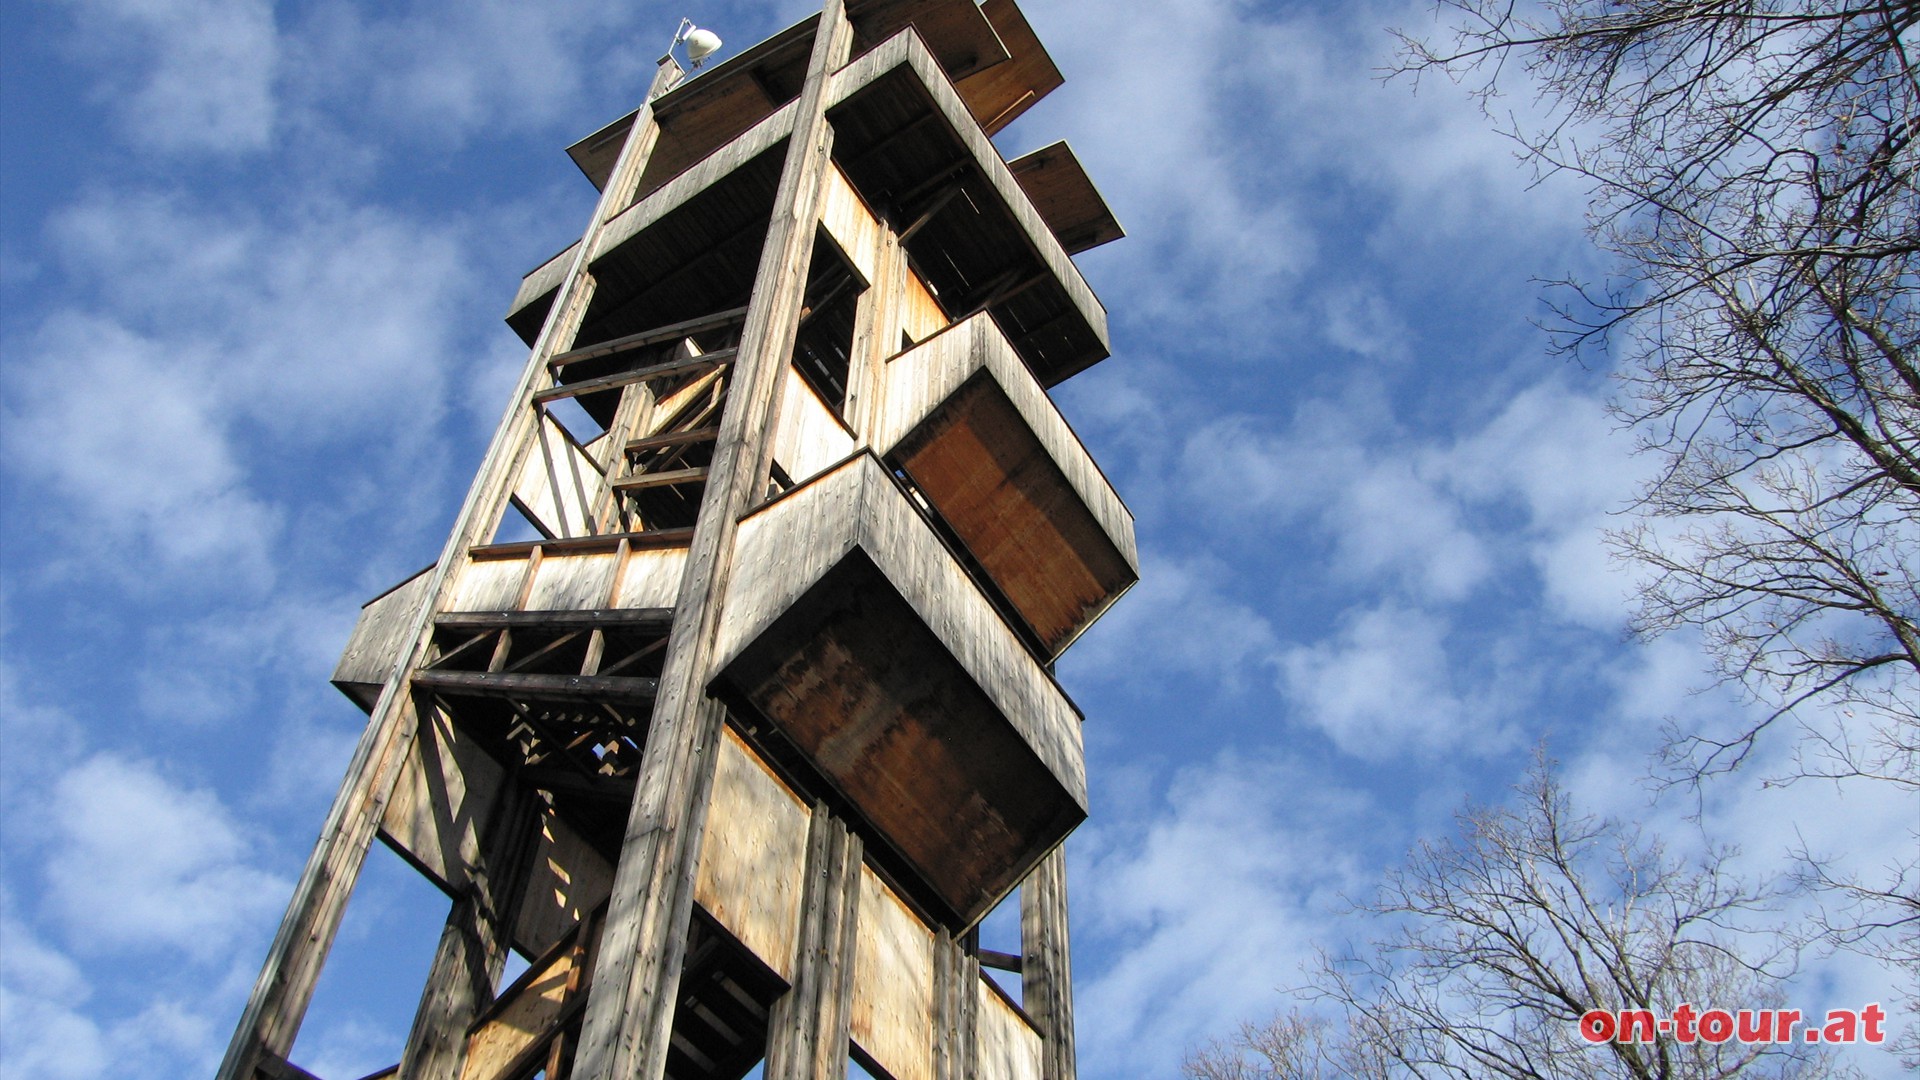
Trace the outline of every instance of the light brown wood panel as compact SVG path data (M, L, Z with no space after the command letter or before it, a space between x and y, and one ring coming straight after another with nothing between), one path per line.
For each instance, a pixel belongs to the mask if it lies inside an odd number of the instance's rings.
M933 1080L933 997L934 935L869 868L862 867L851 1029L853 1041L896 1080Z
M983 980L977 980L977 1080L1043 1080L1040 1037L1022 1016Z
M517 608L529 561L523 557L473 559L462 570L446 610L459 611L507 610Z
M774 721L887 837L963 927L982 915L1085 815L1084 760L1077 712L931 531L875 457L864 453L776 500L741 522L735 576L716 648L723 680Z
M522 985L524 989L476 1030L470 1039L467 1058L461 1074L462 1080L493 1080L547 1031L566 1008L570 990L579 977L575 969L579 959L572 950L563 950Z
M864 280L870 284L877 279L877 259L882 240L883 227L837 167L829 167L822 196L821 223Z
M570 933L604 901L611 890L613 867L568 825L549 810L541 815L533 847L532 864L515 926L514 943L524 954L538 957Z
M619 608L671 608L678 593L687 560L686 546L634 550L630 553L621 574L613 605Z
M543 413L536 432L534 445L526 459L512 495L513 502L550 537L567 538L591 535L595 531L591 510L605 493L606 481L592 457L552 417Z
M790 980L793 975L810 810L730 728L724 730L718 748L708 821L703 837L694 899L779 975Z
M854 439L840 420L804 379L792 370L784 381L772 459L796 485L849 456L855 446Z
M606 605L619 559L618 552L555 553L546 551L535 569L534 578L523 607L531 611L597 609Z

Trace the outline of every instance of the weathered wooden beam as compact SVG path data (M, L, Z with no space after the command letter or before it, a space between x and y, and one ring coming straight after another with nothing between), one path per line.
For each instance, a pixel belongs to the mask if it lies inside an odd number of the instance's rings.
M755 282L684 577L634 804L631 808L573 1074L574 1080L622 1080L660 1077L665 1070L678 982L684 959L701 838L714 775L714 753L726 710L706 693L740 515L764 495L773 439L774 411L793 348L833 139L824 111L829 74L847 62L853 36L843 0L826 0L800 96L791 106L793 127Z
M504 969L522 894L527 880L537 820L531 793L509 778L487 816L476 858L465 868L466 888L452 904L405 1047L399 1071L412 1080L459 1080L468 1047L468 1031L477 1016L492 1004L494 988Z
M934 945L933 1032L934 1080L975 1080L978 1075L978 1025L979 961L966 953L960 942L943 929L936 936Z
M657 679L631 677L421 670L413 675L415 687L443 694L511 699L532 698L592 701L651 701L657 693Z
M975 951L982 967L991 968L1018 974L1023 971L1023 959L1021 955L981 948Z
M664 608L634 608L543 611L490 611L444 612L435 616L435 624L441 628L482 630L503 627L532 627L558 629L583 629L613 627L666 630L672 621L672 610Z
M742 306L644 331L583 348L571 350L552 359L548 365L553 371L583 361L614 355L627 351L680 340L708 330L716 329L741 321L747 309Z
M474 559L528 556L535 550L558 554L571 554L614 551L624 542L634 551L687 546L694 531L690 528L667 528L635 532L603 534L599 536L549 540L520 541L507 543L478 545L469 550Z
M764 1072L765 1080L825 1080L845 1075L851 1016L854 966L851 960L856 944L862 852L862 842L818 802L810 818L800 932L796 947L792 988L775 1003L769 1015L767 1056Z
M1066 863L1062 846L1048 855L1021 886L1022 972L1022 1004L1042 1038L1042 1075L1045 1080L1076 1080L1076 1060L1068 934Z
M641 473L617 479L612 484L615 490L627 492L706 480L710 471L705 467L690 467L653 473Z
M735 350L723 349L716 351L544 389L536 392L533 397L535 404L545 404L555 400L577 397L662 378L696 373L712 369L732 359Z
M630 454L683 445L711 441L716 438L719 430L715 425L697 428L641 438L631 439L625 444L625 451Z
M418 729L409 680L431 646L433 612L445 605L467 564L471 547L490 537L506 507L537 427L538 411L529 406L537 379L551 376L546 362L571 346L592 297L593 285L586 258L607 222L631 201L642 169L659 134L649 103L682 77L677 63L663 59L611 175L556 292L556 299L535 342L502 421L462 505L412 623L411 644L382 689L315 846L302 873L217 1075L218 1080L254 1080L257 1065L267 1054L283 1059L294 1041L369 848Z

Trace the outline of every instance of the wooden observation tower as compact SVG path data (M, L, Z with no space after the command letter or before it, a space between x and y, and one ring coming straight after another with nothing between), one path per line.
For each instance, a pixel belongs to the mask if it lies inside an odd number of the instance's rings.
M437 564L366 605L334 679L371 717L222 1066L222 1080L307 1077L286 1059L369 846L377 836L450 895L451 907L400 1064L382 1075L439 1080L736 1080L760 1062L768 1079L843 1078L851 1059L890 1080L1073 1080L1074 1059L1062 841L1087 813L1080 714L1051 676L1053 660L1137 578L1133 521L1046 391L1109 354L1105 314L1069 256L1122 233L1064 143L1006 162L989 139L1062 81L1013 0L829 0L824 11L691 78L665 58L646 103L568 150L602 195L580 241L525 278L506 320L532 346L529 362ZM1019 953L978 949L976 924L1018 889ZM539 540L501 543L502 525L524 518ZM509 949L531 959L524 975L501 987Z

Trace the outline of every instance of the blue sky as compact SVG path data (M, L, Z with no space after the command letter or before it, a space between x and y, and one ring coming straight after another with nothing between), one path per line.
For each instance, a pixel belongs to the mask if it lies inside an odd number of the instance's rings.
M262 0L59 0L0 8L0 290L0 513L7 523L0 609L0 1072L60 1078L204 1075L219 1056L343 768L363 715L325 682L360 603L433 559L526 353L500 319L520 275L578 236L594 195L561 148L631 107L682 13L744 46L811 10L807 2L706 1L697 10L595 0L268 4ZM1084 709L1095 816L1069 843L1082 1076L1171 1076L1188 1045L1274 1010L1313 954L1367 934L1342 903L1365 895L1418 837L1444 835L1462 798L1501 799L1543 739L1585 805L1652 825L1681 849L1700 842L1690 798L1654 796L1644 781L1662 722L1715 723L1748 707L1705 684L1697 642L1625 638L1629 573L1609 564L1601 539L1644 467L1604 413L1607 376L1545 355L1536 278L1604 271L1581 233L1582 190L1531 180L1462 92L1440 80L1380 82L1392 27L1431 25L1422 4L1031 0L1024 6L1069 82L999 138L1007 157L1067 137L1132 235L1079 260L1112 315L1115 357L1064 385L1056 396L1137 516L1145 580L1061 662L1062 679ZM326 1076L352 1077L394 1061L444 908L437 892L377 849L294 1058ZM1912 844L1913 804L1873 789L1809 784L1762 790L1791 747L1704 791L1700 828L1742 848L1747 873L1777 876L1798 843L1871 868ZM1808 1012L1895 999L1887 973L1844 955L1812 961L1788 997Z

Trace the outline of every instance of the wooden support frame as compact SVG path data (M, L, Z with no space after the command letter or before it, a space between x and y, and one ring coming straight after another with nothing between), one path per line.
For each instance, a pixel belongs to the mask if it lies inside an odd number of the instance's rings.
M739 515L764 495L779 388L795 338L818 217L822 178L830 163L832 131L824 115L829 74L846 62L853 36L843 0L827 0L801 94L791 105L793 131L738 351L734 374L682 586L640 782L630 816L574 1070L575 1080L621 1080L662 1075L673 1016L673 988L683 962L695 867L714 770L710 748L718 738L725 709L704 694Z
M594 290L583 253L592 250L604 225L629 203L659 130L651 114L651 100L676 83L683 73L670 57L663 60L580 243L557 288L557 298L536 341L510 403L426 586L411 625L411 643L380 693L333 804L218 1071L216 1080L254 1080L261 1060L284 1060L295 1038L416 729L417 716L409 683L412 670L423 660L431 638L433 612L442 607L474 547L491 537L530 447L538 417L531 404L536 382L551 371L547 362L570 347Z

